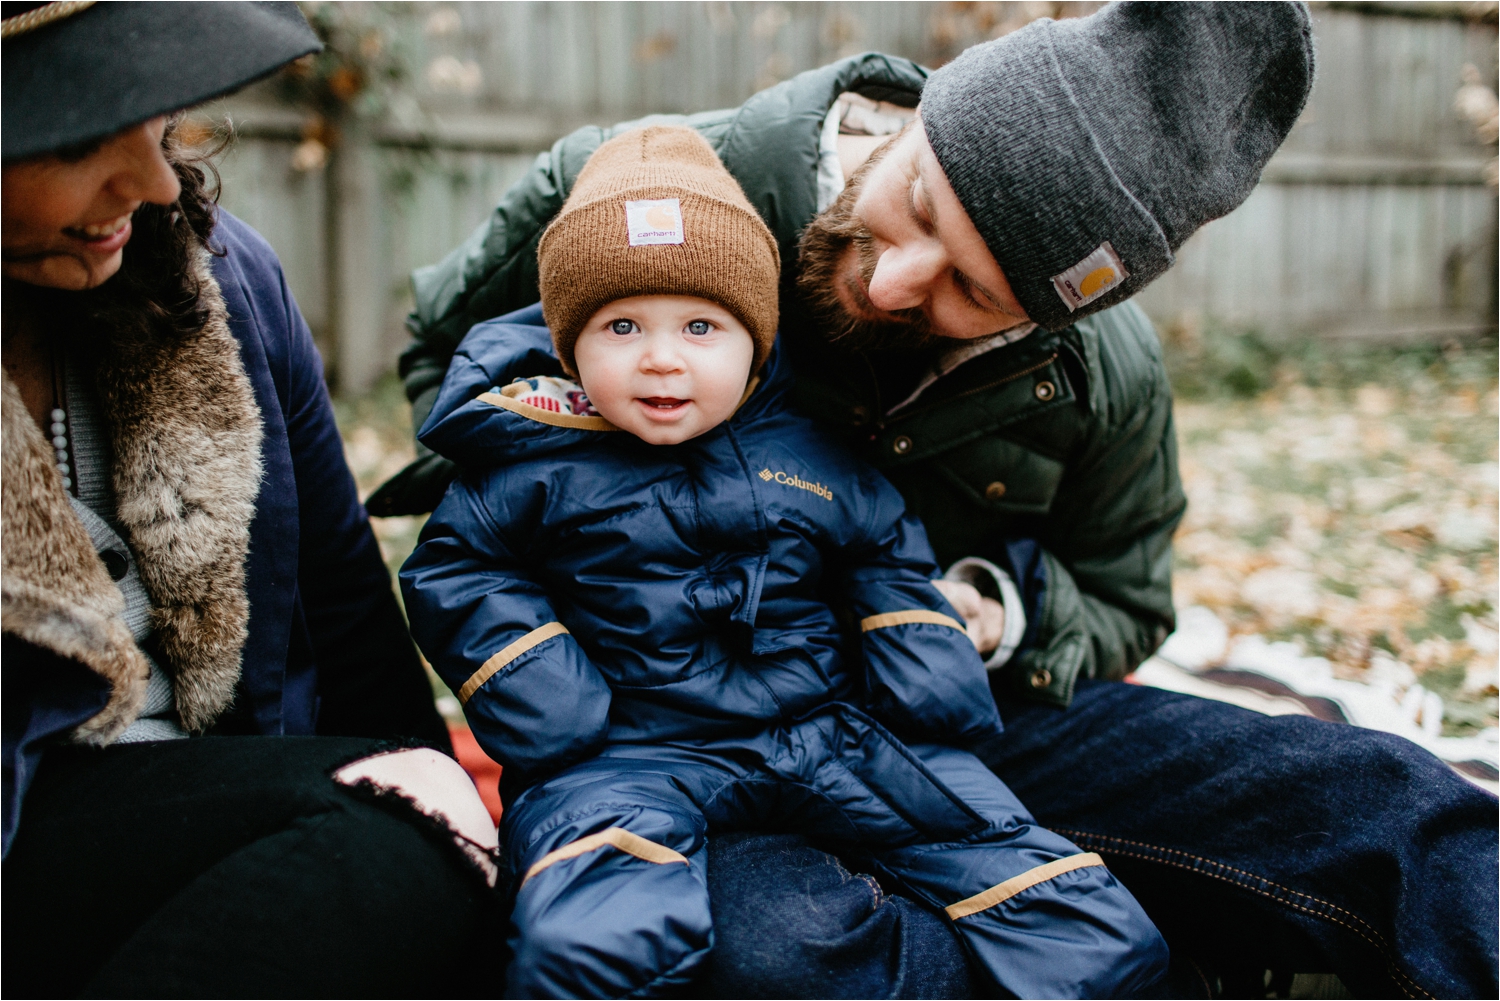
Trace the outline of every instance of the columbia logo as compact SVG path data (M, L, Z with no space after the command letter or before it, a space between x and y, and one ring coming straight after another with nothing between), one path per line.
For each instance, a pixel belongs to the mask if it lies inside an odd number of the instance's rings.
M831 489L818 482L813 482L804 480L795 474L790 474L780 471L772 471L767 468L756 474L764 481L769 482L773 480L779 484L793 487L811 492L829 501L833 501L833 495Z

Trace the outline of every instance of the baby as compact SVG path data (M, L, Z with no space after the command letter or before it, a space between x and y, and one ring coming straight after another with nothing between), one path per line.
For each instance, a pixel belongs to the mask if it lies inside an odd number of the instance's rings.
M790 371L775 345L780 255L772 236L706 142L690 129L656 126L625 133L596 150L539 246L542 306L475 327L459 349L421 440L464 468L400 575L414 634L434 666L459 695L479 743L506 769L503 841L517 885L506 992L517 997L654 995L689 982L714 942L705 870L707 834L739 827L791 829L817 838L948 917L998 987L1020 997L1121 996L1148 986L1165 972L1167 948L1138 904L1095 855L1038 826L1007 788L968 751L1002 732L979 655L932 582L938 572L923 531L893 487L789 407Z

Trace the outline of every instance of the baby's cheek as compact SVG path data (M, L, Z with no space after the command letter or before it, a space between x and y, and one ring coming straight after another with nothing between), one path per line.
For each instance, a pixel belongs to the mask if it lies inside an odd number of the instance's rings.
M613 377L609 366L587 366L580 359L579 364L580 383L591 404L603 417L616 423L630 399L624 387L623 380Z
M727 382L716 389L707 406L702 406L703 418L707 425L704 430L715 426L731 417L737 408L740 399L744 393L745 384Z
M714 424L729 418L738 407L750 379L750 369L754 355L754 346L748 334L741 331L738 335L725 338L701 358L695 381L705 390L700 395L700 404L706 404L705 409Z
M624 405L617 387L606 380L597 380L592 384L584 383L585 392L594 408L604 417L614 423L619 423Z

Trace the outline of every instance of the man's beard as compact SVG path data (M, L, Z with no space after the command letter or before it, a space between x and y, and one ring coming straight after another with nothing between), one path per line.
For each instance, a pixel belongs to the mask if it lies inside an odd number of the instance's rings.
M855 247L862 288L844 288L845 294L869 306L865 291L872 280L878 259L872 234L851 212L867 175L898 137L876 149L852 175L836 200L810 223L799 240L798 294L827 340L848 350L911 350L929 347L942 339L932 331L927 315L917 308L889 312L890 319L871 320L851 314L840 297L838 285L846 280L839 265L849 247Z

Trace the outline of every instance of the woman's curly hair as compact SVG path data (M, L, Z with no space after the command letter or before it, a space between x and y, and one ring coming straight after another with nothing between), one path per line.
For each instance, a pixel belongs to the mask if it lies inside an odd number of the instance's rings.
M224 253L213 249L210 240L215 223L220 180L212 161L234 141L232 127L227 124L208 146L189 145L182 140L182 115L172 117L162 137L162 148L182 187L177 201L169 205L143 203L132 216L133 235L124 248L120 272L96 288L59 297L72 300L77 319L125 334L132 333L153 338L180 338L195 335L209 320L201 301L200 276L204 271L196 262L203 253Z

